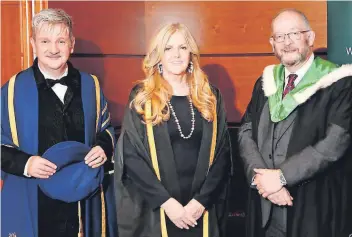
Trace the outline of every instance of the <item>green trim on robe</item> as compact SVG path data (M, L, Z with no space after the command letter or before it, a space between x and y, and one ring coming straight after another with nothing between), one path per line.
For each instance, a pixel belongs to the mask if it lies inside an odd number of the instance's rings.
M274 67L274 80L277 88L276 93L268 97L269 109L272 122L279 122L287 118L295 109L299 104L294 98L294 95L302 92L313 85L318 81L324 76L339 67L337 65L320 58L318 56L313 62L311 66L297 86L282 99L282 96L284 88L284 81L285 74L284 65L280 64Z

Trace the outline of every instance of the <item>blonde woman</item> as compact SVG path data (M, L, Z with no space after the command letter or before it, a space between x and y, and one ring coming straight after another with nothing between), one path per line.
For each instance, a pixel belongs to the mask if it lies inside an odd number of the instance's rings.
M231 159L229 139L223 102L219 91L209 84L206 76L200 68L198 48L194 39L185 25L177 23L167 25L158 32L153 40L149 51L144 59L143 66L146 78L131 91L129 103L124 119L122 131L118 144L118 160L115 164L117 205L119 232L119 237L133 237L200 236L224 236L227 188L231 169Z

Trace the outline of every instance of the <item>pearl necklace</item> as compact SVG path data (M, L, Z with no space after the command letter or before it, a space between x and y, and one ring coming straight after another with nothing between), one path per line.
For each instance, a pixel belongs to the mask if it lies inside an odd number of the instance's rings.
M188 134L190 135L185 136L182 131L180 124L173 107L170 102L169 100L168 103L171 112L174 118L181 137L184 139L189 139L192 135L194 131L195 125L195 115L191 98L188 96L190 107L192 119L191 120L192 124L190 133Z

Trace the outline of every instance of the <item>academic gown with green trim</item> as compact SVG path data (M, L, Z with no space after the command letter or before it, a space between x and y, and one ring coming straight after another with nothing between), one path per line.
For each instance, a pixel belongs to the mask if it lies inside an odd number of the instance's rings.
M351 144L352 102L352 66L347 66L341 70L336 69L333 75L325 80L322 87L309 96L304 95L308 99L296 107L297 114L289 144L286 159L279 167L283 172L288 184L287 188L293 198L293 207L287 207L287 237L340 237L349 236L352 232L352 148ZM258 150L258 137L265 134L258 134L258 127L263 107L268 99L265 95L263 89L263 78L259 78L255 85L250 103L243 118L239 134L240 151L245 167L245 171L249 186L254 173L252 168L268 168L266 164ZM265 231L262 225L261 199L257 190L251 187L249 190L246 233L248 237L265 237ZM316 58L312 66L309 70L313 71L313 75L320 76L323 66L318 61L323 59ZM250 136L245 135L248 131ZM340 135L344 136L343 140Z

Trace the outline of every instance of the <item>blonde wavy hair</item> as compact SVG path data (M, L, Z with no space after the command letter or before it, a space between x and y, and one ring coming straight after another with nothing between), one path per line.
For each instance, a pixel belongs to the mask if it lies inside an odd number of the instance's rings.
M216 98L212 91L207 77L200 67L199 59L200 57L198 47L195 40L186 26L180 23L173 23L165 26L156 34L151 43L149 51L143 61L143 68L146 78L140 81L136 95L130 104L130 108L134 108L138 114L142 115L144 122L156 125L168 120L170 117L170 110L167 102L171 99L173 93L172 88L159 72L157 67L163 55L167 43L169 39L175 32L179 32L184 36L191 53L190 59L193 63L193 73L187 73L187 82L190 87L190 94L193 104L200 112L203 118L209 121L213 121L216 111ZM151 117L146 118L144 110L145 105L148 100L151 100L152 106Z

